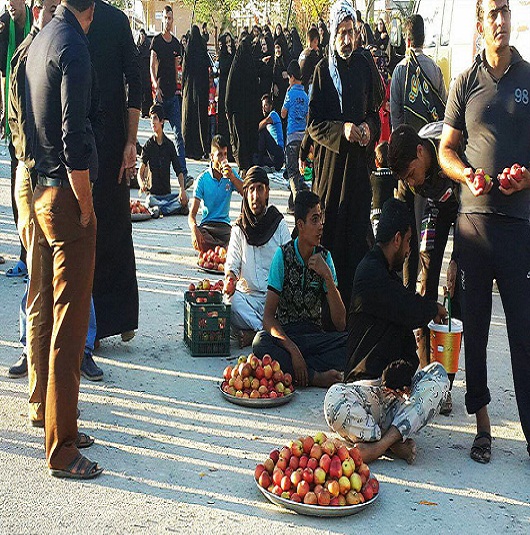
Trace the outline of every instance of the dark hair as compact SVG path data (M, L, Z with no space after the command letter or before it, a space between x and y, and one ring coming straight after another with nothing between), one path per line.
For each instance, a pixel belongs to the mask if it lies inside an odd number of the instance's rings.
M476 18L478 22L483 22L484 14L484 9L483 5L484 1L482 0L477 0L476 3ZM509 8L509 0L507 0L507 4Z
M388 149L388 165L398 177L401 177L407 170L411 162L417 158L417 146L424 143L411 125L402 124L392 132Z
M164 5L163 11L167 13L171 12L172 14L173 12L173 10L171 5L166 5L165 7Z
M416 14L407 18L405 22L405 33L406 37L410 40L412 48L421 47L424 45L425 35L424 25L424 21L421 15Z
M207 27L207 22L203 22L202 27L203 29Z
M320 36L317 28L315 27L311 27L307 32L307 36L309 43L316 39L320 40Z
M375 159L379 167L388 167L388 153L389 145L387 141L383 141L376 146L375 151Z
M154 115L156 115L160 121L164 121L165 119L164 109L162 105L160 104L153 104L150 109L149 112L149 116Z
M359 22L363 22L362 15L362 14L360 10L356 10L355 13L356 17L356 21Z
M267 100L269 103L270 105L271 101L271 95L268 93L264 93L261 98L261 102L264 102L262 101Z
M139 33L146 35L146 32L144 28L141 28L139 31Z
M298 61L296 59L292 59L294 60L291 60L287 68L287 73L289 76L293 76L295 80L299 80L301 79L301 75L300 68Z
M404 236L411 227L411 215L406 203L390 197L384 204L381 212L377 230L376 243L386 244L390 242L398 232Z
M211 145L211 150L216 149L227 148L228 144L223 136L219 134L217 134L212 138Z
M415 373L413 366L409 363L402 359L400 359L390 363L383 371L382 376L382 386L395 390L402 390L406 387L410 387L412 383L412 379Z
M77 12L82 13L87 10L94 5L94 0L66 0L67 5L75 9Z
M308 190L304 190L297 193L294 203L294 211L295 223L300 219L305 222L307 215L311 209L320 203L320 199L318 195Z

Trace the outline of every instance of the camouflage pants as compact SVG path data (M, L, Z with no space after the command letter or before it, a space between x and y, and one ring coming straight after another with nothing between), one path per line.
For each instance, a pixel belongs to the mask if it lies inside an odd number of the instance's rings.
M334 384L327 392L324 403L324 414L329 427L349 442L372 442L380 440L382 435L393 425L399 430L404 440L415 434L434 418L440 409L449 389L449 382L446 371L440 363L433 362L415 374L412 381L411 395L408 399L400 398L382 389L380 380L364 380L346 384Z

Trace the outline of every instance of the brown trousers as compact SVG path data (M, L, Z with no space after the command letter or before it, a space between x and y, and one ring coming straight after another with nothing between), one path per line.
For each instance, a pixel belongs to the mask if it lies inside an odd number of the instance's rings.
M79 452L75 444L77 437L77 409L80 380L80 367L88 328L90 304L95 263L96 219L94 213L86 228L80 225L80 208L72 190L68 188L36 186L33 202L41 260L41 308L39 316L38 374L41 378L41 397L44 403L46 457L49 468L64 469L75 459Z
M21 241L27 252L27 264L29 276L29 283L26 310L27 317L26 350L28 361L29 407L29 420L44 420L44 415L41 394L42 390L39 384L39 376L37 372L38 360L38 323L40 307L40 273L41 269L40 252L36 236L36 228L32 204L33 194L30 172L23 162L19 162L16 172L15 195L18 211L18 218L17 227Z
M227 248L230 240L231 230L231 225L223 222L210 222L203 225L202 224L197 227L204 239L202 251L208 251L209 249L213 249L217 246Z

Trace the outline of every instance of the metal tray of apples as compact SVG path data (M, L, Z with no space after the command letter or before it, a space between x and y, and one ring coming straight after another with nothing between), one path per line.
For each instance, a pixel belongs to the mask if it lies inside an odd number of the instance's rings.
M327 506L313 505L295 502L272 493L262 487L255 481L257 487L268 500L274 504L293 511L299 514L318 517L338 517L349 516L358 513L375 502L379 496L378 492L371 500L361 503L353 505L335 506Z
M222 390L222 381L218 386L221 395L228 401L237 405L253 408L267 408L280 406L290 402L294 397L297 391L295 391L288 395L276 398L258 398L254 399L250 398L242 398L230 395Z
M197 269L200 271L211 274L220 275L218 276L224 275L224 271L221 271L213 269L209 269L202 266L199 266L197 263Z

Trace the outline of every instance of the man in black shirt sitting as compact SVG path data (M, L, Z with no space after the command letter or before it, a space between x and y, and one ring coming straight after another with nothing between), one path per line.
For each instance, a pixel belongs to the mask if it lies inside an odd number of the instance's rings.
M160 104L154 104L149 111L153 134L143 147L141 157L142 163L139 170L138 179L141 191L148 192L147 202L150 207L158 207L163 216L178 214L185 215L189 214L187 195L185 189L183 174L174 145L163 132L164 124L164 109ZM172 165L178 179L180 187L180 194L171 194L170 177L170 165Z
M334 385L327 392L324 404L325 416L329 426L347 440L357 443L365 462L375 460L389 449L397 456L411 463L415 461L416 447L411 437L427 424L439 411L449 389L449 381L443 366L436 361L415 374L410 384L390 387L382 383L383 371L386 375L396 361L415 372L419 364L413 330L428 324L431 319L439 323L446 315L446 309L435 301L411 292L405 288L396 271L402 269L403 263L410 250L411 228L410 216L406 204L393 198L385 202L380 218L375 246L359 264L355 276L348 322L348 345L349 359L345 373L346 383Z

